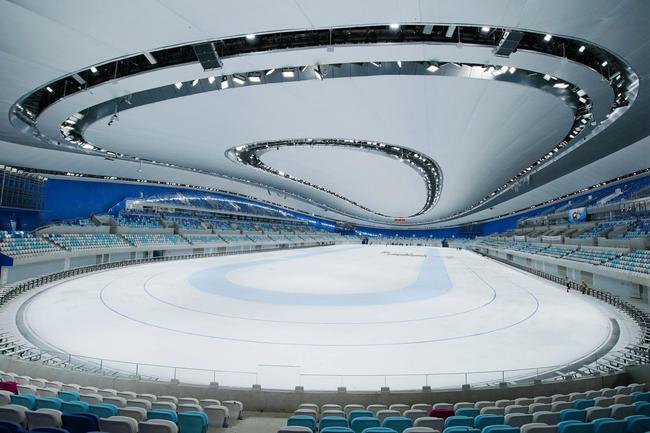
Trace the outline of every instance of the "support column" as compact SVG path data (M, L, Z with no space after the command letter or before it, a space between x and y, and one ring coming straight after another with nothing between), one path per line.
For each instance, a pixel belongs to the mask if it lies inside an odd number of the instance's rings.
M3 285L7 283L8 279L9 267L5 266L1 267L0 268L0 284L2 284Z

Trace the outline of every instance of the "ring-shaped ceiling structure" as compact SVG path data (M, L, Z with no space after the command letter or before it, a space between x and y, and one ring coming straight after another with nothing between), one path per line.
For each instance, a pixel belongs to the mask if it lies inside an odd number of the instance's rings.
M88 140L85 131L100 119L110 118L109 125L126 111L146 105L209 92L276 84L298 83L306 81L387 76L425 76L479 79L530 87L561 99L573 114L571 125L560 140L516 172L504 174L503 184L466 206L433 218L427 215L440 196L442 182L431 182L436 176L425 177L427 199L424 208L408 217L418 217L407 223L415 226L453 219L480 209L504 193L526 181L530 175L544 168L610 125L635 101L639 78L624 61L606 50L588 42L518 29L490 28L479 26L432 24L402 24L397 31L388 24L382 25L280 32L220 39L156 50L92 66L45 84L17 101L11 112L11 120L17 128L40 137L44 143L68 150L209 174L268 187L265 181L178 163L117 151ZM227 71L223 64L232 58L245 55L281 52L319 47L384 47L388 44L407 47L413 44L426 44L443 53L451 47L466 46L501 53L503 61L464 61L442 54L422 59L387 60L380 58L366 61L271 65L262 69L246 68L236 71ZM52 106L113 81L199 61L205 70L203 75L111 98L72 112L53 128L42 121ZM557 59L574 67L586 68L606 82L611 94L604 93L602 87L593 95L579 83L538 70L528 69L509 57L507 44L518 38L515 48L528 54ZM395 217L364 206L336 192L305 180L283 175L283 177L336 197L360 209L365 220L385 224ZM303 139L335 142L382 143L370 137L327 138L308 137ZM319 205L351 218L360 217L358 213L340 207L334 202ZM271 185L287 194L313 202L309 192ZM429 155L416 149L412 153L432 162L438 176L441 170ZM272 142L296 143L294 136ZM268 173L278 177L277 170L262 167ZM395 148L408 149L403 143L394 143ZM409 158L406 164L417 164L417 158ZM245 159L234 157L238 163L247 163Z

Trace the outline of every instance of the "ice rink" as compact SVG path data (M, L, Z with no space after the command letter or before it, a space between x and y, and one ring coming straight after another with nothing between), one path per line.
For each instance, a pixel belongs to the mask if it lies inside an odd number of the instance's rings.
M537 368L569 364L591 354L612 340L614 311L581 294L569 294L559 286L467 251L438 248L346 245L150 264L97 273L58 284L24 300L16 321L32 343L81 356L121 361L103 361L103 367L134 371L136 362L140 374L204 383L215 380L223 385L249 387L256 382L267 388L335 389L342 385L352 389L376 389L385 385L395 389L418 389L423 385L441 386L497 380L505 369L527 369L505 373L505 379L534 374ZM630 331L622 327L621 340Z

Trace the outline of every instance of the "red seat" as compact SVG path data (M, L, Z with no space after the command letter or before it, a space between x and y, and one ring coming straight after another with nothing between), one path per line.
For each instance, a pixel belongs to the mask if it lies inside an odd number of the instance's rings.
M15 394L18 394L17 383L18 382L11 381L7 381L5 382L0 382L0 390L9 391Z
M453 409L432 409L429 413L430 418L431 417L435 417L445 419L449 417L454 416L455 412Z

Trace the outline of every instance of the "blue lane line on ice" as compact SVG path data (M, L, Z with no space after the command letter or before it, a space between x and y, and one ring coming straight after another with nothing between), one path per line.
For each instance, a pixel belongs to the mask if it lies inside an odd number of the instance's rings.
M225 275L230 271L241 268L242 264L234 264L216 267L200 271L193 274L188 278L189 284L200 290L215 295L247 301L272 304L310 305L323 306L360 306L401 303L433 298L447 292L451 287L451 283L442 259L434 249L428 249L426 258L422 262L416 281L410 285L400 289L382 292L345 294L328 294L326 290L317 294L266 290L239 285L228 280ZM287 258L270 258L265 260L257 261L258 265L286 259ZM300 257L320 255L312 253Z

